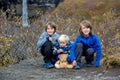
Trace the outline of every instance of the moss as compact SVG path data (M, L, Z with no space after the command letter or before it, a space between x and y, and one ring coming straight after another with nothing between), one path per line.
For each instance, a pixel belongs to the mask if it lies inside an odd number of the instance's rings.
M105 70L109 69L115 66L120 66L120 54L118 53L119 54L109 55L105 55L102 60L102 65Z
M120 66L120 57L114 57L111 63L111 65L116 66Z

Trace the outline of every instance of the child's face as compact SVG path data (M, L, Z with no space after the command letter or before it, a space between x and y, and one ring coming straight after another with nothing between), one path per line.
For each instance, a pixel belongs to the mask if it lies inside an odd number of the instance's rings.
M68 42L59 42L61 47L65 47L67 43Z
M56 30L49 25L47 27L47 33L50 35L52 35L54 32Z
M84 35L89 35L90 31L90 28L88 28L82 25L81 28L82 31Z

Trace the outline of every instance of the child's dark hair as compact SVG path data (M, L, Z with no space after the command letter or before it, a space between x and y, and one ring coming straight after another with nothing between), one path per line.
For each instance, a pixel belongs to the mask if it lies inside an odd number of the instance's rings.
M54 34L56 31L56 26L54 22L51 21L47 22L47 23L45 27L45 31L47 31L47 28L49 24L51 28L54 28Z
M84 26L88 28L90 28L90 32L89 35L92 36L92 26L90 22L91 21L85 20L81 22L80 25L79 32L81 36L84 36L84 32L83 34L81 27Z

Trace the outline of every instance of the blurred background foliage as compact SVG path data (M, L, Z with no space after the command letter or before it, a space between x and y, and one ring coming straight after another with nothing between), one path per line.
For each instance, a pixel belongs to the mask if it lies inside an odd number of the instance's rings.
M95 33L100 37L101 43L103 50L103 56L102 61L101 61L104 68L107 69L114 65L120 66L120 4L120 0L64 0L64 2L60 3L56 8L52 10L52 12L48 10L46 10L44 14L38 9L38 10L36 14L39 14L40 16L29 18L29 21L30 27L22 27L22 17L20 16L16 16L14 10L10 10L9 9L5 11L1 10L0 13L0 65L6 65L20 62L20 60L36 57L38 53L36 45L38 39L40 35L44 30L44 26L46 23L46 22L50 20L55 22L57 26L57 32L61 34L63 33L69 35L71 40L75 40L76 37L79 33L78 28L79 30L79 23L83 20L85 19L90 20L93 25L94 33ZM9 10L9 15L10 14L8 18L7 19L6 14Z

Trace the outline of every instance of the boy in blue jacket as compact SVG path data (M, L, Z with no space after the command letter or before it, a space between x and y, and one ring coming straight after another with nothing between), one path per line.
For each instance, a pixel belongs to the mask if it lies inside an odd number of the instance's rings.
M86 62L88 66L92 66L93 64L94 57L94 53L96 53L96 55L95 66L98 67L100 66L100 62L102 55L102 50L99 38L98 37L98 36L92 33L92 27L91 23L87 20L85 20L81 22L80 25L79 31L80 33L77 37L75 41L72 46L71 50L70 51L70 57L73 62L74 67L75 69L79 69L81 65L80 66L81 62L81 56L84 55L85 57Z

